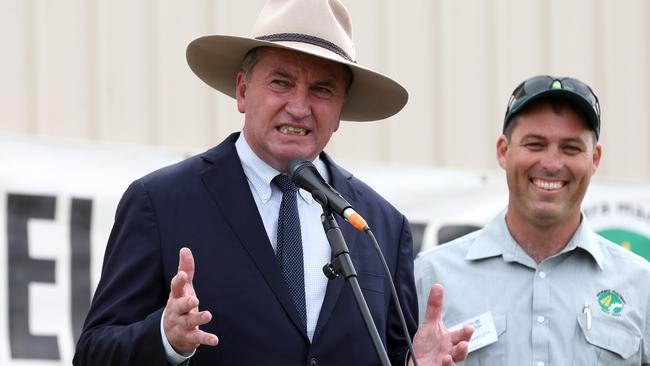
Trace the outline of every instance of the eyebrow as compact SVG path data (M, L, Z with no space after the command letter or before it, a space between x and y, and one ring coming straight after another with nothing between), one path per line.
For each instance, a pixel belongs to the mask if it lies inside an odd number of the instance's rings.
M528 139L547 140L549 139L544 136L532 133L530 133L525 135L520 139L520 141L524 141ZM581 144L587 146L587 144L583 139L571 137L570 138L566 138L561 140L562 143L576 143Z
M318 80L310 84L315 86L324 87L335 88L338 84L334 77L328 77L323 80ZM280 69L273 71L270 75L270 77L280 77L288 79L293 81L297 78L288 72Z
M286 78L291 80L295 80L295 77L287 72L283 70L275 70L277 71L273 71L270 75L272 77L279 77Z
M319 87L324 87L334 89L339 84L334 81L330 80L327 80L323 81L318 81L312 84Z

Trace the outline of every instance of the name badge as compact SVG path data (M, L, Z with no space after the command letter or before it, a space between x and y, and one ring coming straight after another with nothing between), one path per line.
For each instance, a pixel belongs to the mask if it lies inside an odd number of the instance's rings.
M474 332L469 342L468 352L471 352L493 343L497 342L498 338L497 332L494 323L491 312L487 312L475 317L474 317L448 328L451 331L459 329L466 325L470 325L474 328Z

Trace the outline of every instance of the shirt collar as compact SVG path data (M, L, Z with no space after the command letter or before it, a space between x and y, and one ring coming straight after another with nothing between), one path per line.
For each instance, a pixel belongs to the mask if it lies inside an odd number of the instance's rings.
M563 253L567 252L577 249L575 248L580 248L590 254L601 270L603 269L603 252L593 231L584 213L581 213L581 222L576 232L570 240L566 247L560 252Z
M505 220L506 210L504 209L501 213L494 218L483 230L469 249L465 257L466 260L475 260L498 256L503 256L504 260L508 262L518 262L536 269L537 265L518 244L514 239L510 233ZM569 242L560 253L565 253L580 248L588 252L601 269L603 268L603 253L584 213L581 213L581 223Z
M504 209L488 223L467 252L465 259L470 260L482 259L497 256L503 256L505 261L512 261L520 259L521 255L517 252L517 248L521 249L514 239L510 234L505 221L506 210Z
M257 156L249 146L242 131L237 139L235 143L235 148L240 159L245 176L253 188L253 194L257 194L262 203L267 203L271 197L272 191L271 183L272 179L280 173ZM325 181L329 181L329 175L325 163L318 157L312 162ZM314 201L312 194L300 188L299 194L305 202L311 205Z

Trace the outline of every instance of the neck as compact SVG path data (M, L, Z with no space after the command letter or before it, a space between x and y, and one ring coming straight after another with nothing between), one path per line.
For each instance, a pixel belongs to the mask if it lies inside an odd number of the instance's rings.
M577 216L558 222L543 222L537 223L525 218L523 218L515 214L511 214L510 209L506 217L506 224L511 235L520 246L536 263L540 263L544 260L560 252L568 243L580 225L581 217L579 212Z

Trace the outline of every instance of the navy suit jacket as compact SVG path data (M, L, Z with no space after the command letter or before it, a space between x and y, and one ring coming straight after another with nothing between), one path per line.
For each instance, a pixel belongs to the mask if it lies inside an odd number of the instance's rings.
M200 346L192 358L193 365L272 365L276 366L333 365L380 365L348 285L340 278L329 281L312 343L299 325L296 313L234 146L238 134L233 134L219 145L202 154L152 173L132 183L120 201L105 254L102 272L74 357L73 365L167 365L160 330L161 315L169 295L171 278L177 273L179 248L186 246L192 250L196 267L193 284L200 302L199 309L212 311L213 320L201 328L217 335L221 341L217 347ZM411 234L406 218L369 187L335 164L323 153L333 186L364 216L378 239L392 274L412 337L417 325L417 306L413 275ZM338 221L357 270L360 285L392 363L403 366L407 348L380 262L369 238L346 223Z

